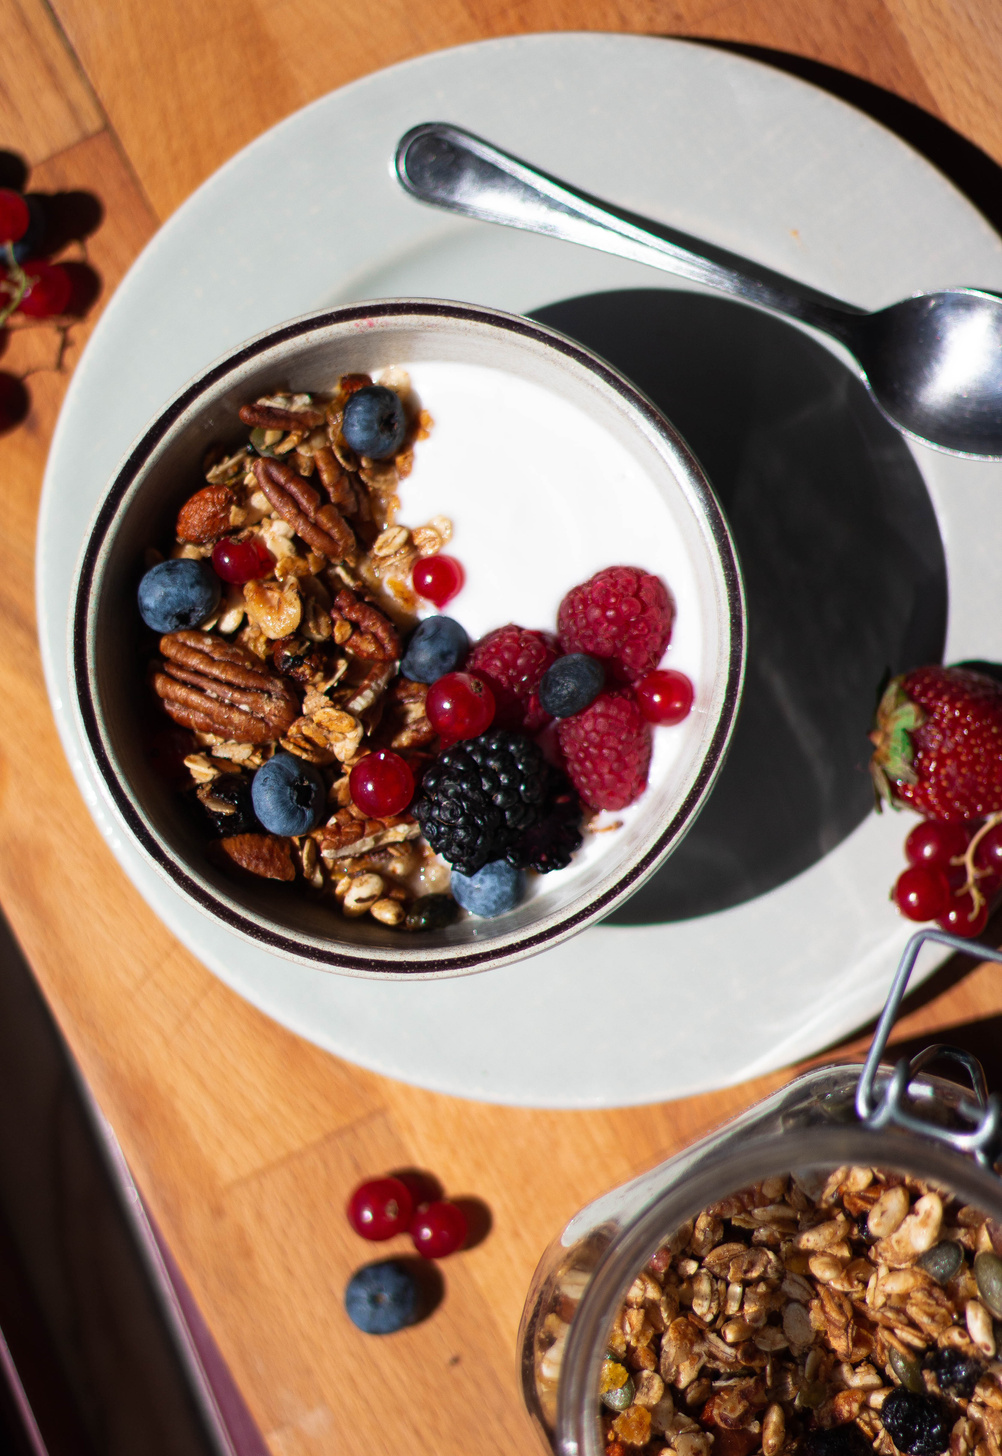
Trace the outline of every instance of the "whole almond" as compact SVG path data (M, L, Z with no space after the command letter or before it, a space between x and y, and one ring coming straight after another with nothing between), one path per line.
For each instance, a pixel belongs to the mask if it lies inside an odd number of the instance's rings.
M181 541L196 544L206 544L219 538L231 529L231 509L237 502L236 494L230 486L225 484L208 485L189 498L181 508L177 520L176 533Z

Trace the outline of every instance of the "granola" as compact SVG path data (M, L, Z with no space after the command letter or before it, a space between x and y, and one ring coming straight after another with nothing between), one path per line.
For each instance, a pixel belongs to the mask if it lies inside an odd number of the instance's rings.
M205 846L209 860L237 873L299 883L351 918L367 915L384 926L406 929L441 928L458 910L441 885L441 867L409 813L374 820L353 805L347 788L350 769L374 748L387 748L405 756L417 782L439 742L424 713L425 686L399 676L403 636L417 623L417 602L408 577L415 559L436 554L451 538L452 522L440 516L412 530L397 521L399 481L412 467L415 444L426 438L432 421L411 397L407 375L395 370L391 382L407 410L407 434L395 459L372 461L357 457L340 434L343 408L351 394L373 382L367 375L345 376L329 399L279 392L246 404L239 413L251 436L243 447L211 451L204 464L205 482L180 507L169 557L206 561L220 540L257 551L264 568L249 580L225 586L217 611L196 628L163 633L151 647L147 678L163 710L177 724L186 780L185 797L216 836ZM279 751L295 756L320 774L327 802L316 828L303 835L263 834L250 805L250 780ZM151 548L147 568L164 558Z
M1002 1306L1002 1227L931 1183L871 1168L844 1166L826 1175L795 1174L769 1178L706 1209L668 1237L628 1290L609 1336L596 1402L608 1456L774 1456L799 1450L805 1456L897 1456L998 1456L1002 1445L1002 1360L996 1357ZM537 1384L550 1385L559 1378L562 1348L577 1301L573 1288L547 1319L547 1343L537 1367Z

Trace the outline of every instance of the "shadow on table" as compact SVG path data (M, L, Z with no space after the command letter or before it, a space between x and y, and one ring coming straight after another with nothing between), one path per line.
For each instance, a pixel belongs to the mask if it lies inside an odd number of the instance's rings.
M860 382L826 348L784 322L727 300L665 288L593 294L542 308L533 315L592 348L636 382L677 426L707 471L733 531L747 589L748 661L745 689L730 753L703 812L665 866L606 922L625 925L673 921L725 909L767 892L809 867L854 830L872 808L867 739L879 688L886 676L942 657L947 601L944 554L931 504L913 457L897 431L878 413Z

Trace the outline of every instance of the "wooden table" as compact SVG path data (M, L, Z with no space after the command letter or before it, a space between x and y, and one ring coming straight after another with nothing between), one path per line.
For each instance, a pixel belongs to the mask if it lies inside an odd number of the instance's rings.
M601 1190L782 1082L783 1076L680 1102L625 1111L583 1113L509 1110L420 1092L341 1063L284 1031L232 994L173 940L125 879L92 823L65 764L45 696L33 622L33 530L45 456L67 375L41 371L29 379L34 405L24 426L0 440L6 519L0 605L5 641L0 658L0 899L272 1450L285 1456L335 1451L507 1454L532 1447L515 1386L515 1335L524 1292L541 1251L571 1213ZM102 199L106 218L88 244L106 299L151 233L207 175L267 126L335 86L420 52L506 33L560 29L622 30L714 38L787 52L849 73L832 83L862 101L908 113L849 78L872 83L942 119L1001 164L1002 9L995 0L518 0L500 7L477 0L420 0L366 7L330 0L4 0L0 61L0 144L25 155L36 190L90 190ZM392 1358L349 1326L340 1303L346 1277L367 1255L341 1214L346 1193L360 1177L405 1164L434 1168L450 1192L483 1198L494 1215L489 1237L445 1266L447 1297L431 1320L393 1341ZM1002 1013L1002 976L960 961L944 969L913 1003L902 1037L946 1027L1002 1070L992 1034ZM53 358L53 336L38 330L13 337L0 367L19 373ZM960 142L945 150L988 201L1002 174ZM101 305L71 334L70 369Z

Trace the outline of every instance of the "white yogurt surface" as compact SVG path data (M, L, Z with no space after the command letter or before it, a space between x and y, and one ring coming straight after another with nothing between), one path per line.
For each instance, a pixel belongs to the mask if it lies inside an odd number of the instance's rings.
M510 621L528 629L555 631L558 607L566 592L607 566L637 566L662 578L677 606L672 638L660 665L683 671L697 687L693 713L678 727L654 727L650 783L669 781L700 722L701 702L709 693L701 660L703 623L695 578L678 528L660 491L636 458L583 410L536 384L486 366L438 362L402 363L422 404L434 421L429 438L416 444L414 470L401 484L400 521L413 529L439 514L451 518L454 533L445 551L461 562L467 577L462 591L442 610L463 624L473 641ZM568 869L542 877L530 876L530 897L578 872L616 838L613 832L588 835ZM605 823L626 822L641 810L643 798L627 809L602 816Z

